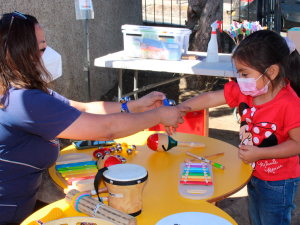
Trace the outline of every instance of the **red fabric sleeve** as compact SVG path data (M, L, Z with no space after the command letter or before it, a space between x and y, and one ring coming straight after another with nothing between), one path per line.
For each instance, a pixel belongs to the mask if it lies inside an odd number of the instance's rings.
M299 115L300 109L300 100L297 96L296 98L291 98L288 100L288 104L285 110L284 117L284 134L288 134L289 131L295 128L300 127L300 119Z
M228 105L232 108L238 106L238 102L239 96L241 93L239 87L237 83L233 81L229 82L230 83L225 84L224 89L224 96Z

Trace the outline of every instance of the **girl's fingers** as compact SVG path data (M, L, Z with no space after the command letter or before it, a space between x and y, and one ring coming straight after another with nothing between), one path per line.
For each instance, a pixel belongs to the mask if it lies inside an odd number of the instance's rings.
M178 121L179 124L183 124L184 123L184 119L181 117Z
M238 147L242 150L248 150L247 147L247 145L239 145Z
M167 134L171 136L173 133L171 132L171 128L169 126L165 126L165 130Z
M174 131L171 133L176 134L177 132L175 127L172 127L172 131Z

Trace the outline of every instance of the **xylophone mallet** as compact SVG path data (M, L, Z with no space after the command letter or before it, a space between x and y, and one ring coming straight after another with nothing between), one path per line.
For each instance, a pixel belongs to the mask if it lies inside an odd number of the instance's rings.
M218 156L223 155L224 155L224 151L223 153L219 153L211 155L203 156L203 158L209 158ZM188 163L194 161L199 160L201 159L195 158L193 159L187 158L183 161L186 163Z
M200 157L187 151L186 154L193 157L198 159L209 164L211 164L211 165L223 170L225 169L225 167L219 164L209 160L203 157Z
M147 140L147 143L148 147L154 151L167 151L174 147L179 146L189 147L198 148L205 147L205 144L198 142L180 142L175 140L169 136L165 134L161 133L156 133L151 135L150 135Z

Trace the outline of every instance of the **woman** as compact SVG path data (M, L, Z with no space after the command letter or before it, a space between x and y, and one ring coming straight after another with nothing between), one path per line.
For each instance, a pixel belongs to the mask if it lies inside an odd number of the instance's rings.
M51 76L45 68L41 58L43 51L47 48L42 30L34 17L14 12L3 16L0 21L0 118L0 224L13 223L19 223L31 214L35 204L36 196L41 180L41 172L55 162L59 154L56 138L61 138L83 140L110 140L130 135L160 123L169 126L178 127L178 123L183 123L182 117L189 108L187 107L156 107L162 105L162 100L166 97L161 93L153 92L136 101L129 101L127 107L131 113L121 113L121 103L115 102L100 102L82 103L69 100L47 88L47 81L51 80Z

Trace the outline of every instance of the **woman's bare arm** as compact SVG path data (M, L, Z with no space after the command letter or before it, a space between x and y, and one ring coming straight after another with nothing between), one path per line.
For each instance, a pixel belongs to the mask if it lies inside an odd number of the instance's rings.
M136 133L145 129L156 125L160 123L164 125L169 126L178 127L178 123L182 123L184 121L181 117L185 116L186 112L191 110L189 107L159 107L159 108L152 110L140 113L117 113L106 115L100 115L88 113L83 112L72 124L57 136L59 138L71 139L84 140L101 140L105 141L123 137Z

